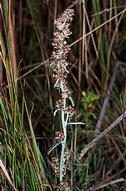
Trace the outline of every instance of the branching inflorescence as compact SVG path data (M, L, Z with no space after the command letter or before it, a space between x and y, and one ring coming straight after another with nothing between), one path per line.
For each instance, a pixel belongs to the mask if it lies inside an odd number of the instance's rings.
M70 25L72 21L74 14L74 10L72 9L66 9L54 22L56 29L54 33L53 41L52 46L53 44L53 50L51 58L51 62L50 66L52 69L53 76L54 82L54 87L56 88L60 95L60 97L58 101L56 101L56 106L55 104L56 109L54 113L55 116L58 111L60 113L62 129L55 134L56 145L49 151L49 153L56 147L60 144L61 144L61 153L60 160L55 157L52 158L51 164L54 171L57 176L59 177L60 181L60 186L63 189L59 188L59 190L60 190L66 191L64 190L69 190L68 185L68 183L66 177L66 170L68 161L70 157L69 151L67 147L66 140L67 142L67 129L68 125L73 124L69 121L71 121L72 114L74 110L74 104L73 100L71 96L72 92L69 86L67 81L67 77L69 73L68 68L69 63L67 60L67 56L70 49L69 45L67 43L66 39L68 39L71 34L70 29Z

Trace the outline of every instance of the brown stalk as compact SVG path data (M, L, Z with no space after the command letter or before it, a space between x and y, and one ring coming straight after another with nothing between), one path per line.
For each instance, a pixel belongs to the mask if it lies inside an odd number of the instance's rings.
M99 134L101 130L104 117L109 101L110 97L114 84L117 74L118 70L121 65L126 65L126 63L119 61L118 60L115 64L115 65L112 76L109 86L107 91L106 96L103 103L101 111L99 115L99 117L96 125L96 129L95 132L97 136Z
M14 16L15 18L14 9L14 5L13 0L9 0L9 19L8 28L10 40L10 50L12 66L14 77L15 81L17 78L17 69L16 54L15 39L14 24ZM16 81L15 82L16 84Z
M40 172L38 165L36 162L36 160L32 149L31 145L27 136L27 134L25 134L27 143L28 143L29 150L31 151L31 154L33 158L35 166L37 173L39 182L41 189L41 191L45 191L44 190L43 184L41 179Z
M85 147L81 152L79 159L80 161L88 151L96 145L98 141L99 141L106 135L117 125L126 117L126 111L118 117L114 122L101 133L95 138L86 146Z
M0 56L0 88L1 90L3 79L3 69L2 60ZM1 32L2 29L2 14L0 10L0 34L2 31Z
M13 191L17 191L17 190L14 185L10 178L10 177L5 166L2 161L1 159L0 162L0 171L1 169L4 174L8 182L11 186Z

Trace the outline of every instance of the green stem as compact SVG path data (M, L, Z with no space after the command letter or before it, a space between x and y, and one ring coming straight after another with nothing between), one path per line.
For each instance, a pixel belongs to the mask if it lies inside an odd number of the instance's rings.
M66 146L67 132L66 130L69 117L69 114L67 114L66 119L65 121L65 114L63 110L61 112L62 125L64 134L64 138L62 142L62 147L60 161L60 183L63 179L63 172L65 160L64 155Z

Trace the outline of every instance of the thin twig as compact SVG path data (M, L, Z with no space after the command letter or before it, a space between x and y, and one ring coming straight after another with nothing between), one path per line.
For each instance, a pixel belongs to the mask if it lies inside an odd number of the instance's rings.
M122 160L122 158L120 156L113 164L111 168L107 173L106 171L106 176L109 176L114 169L117 169L117 165L119 165L119 164ZM123 155L124 159L126 156L126 150L124 150Z
M126 180L123 178L119 178L119 179L111 181L96 187L88 190L88 191L92 191L101 190L99 189L104 188L110 185L112 185L120 182L124 182Z
M117 125L126 117L126 111L118 117L112 124L101 133L95 138L82 150L80 155L79 159L80 161L89 150L90 149L96 145L99 140L100 140L107 134Z
M75 0L69 7L66 8L68 9L70 9L73 8L77 3L79 6L80 2L79 0Z
M116 15L104 22L100 25L97 27L93 29L89 32L86 34L84 35L86 36L83 36L72 43L70 44L70 48L71 47L75 44L79 42L84 38L88 36L99 29L105 25L119 16L125 12L126 12L126 7L124 10L120 12Z
M126 169L126 167L124 168L115 174L110 177L109 178L107 174L106 177L108 177L101 182L101 180L99 184L92 187L87 191L94 191L101 188L102 186L105 187L102 185L107 185L105 186L111 185L108 183L115 181L117 181L116 177L117 179L117 177L121 177L121 174L125 173ZM119 178L118 180L120 180Z
M96 125L96 129L95 132L97 136L99 133L100 133L104 117L106 111L109 101L112 89L113 89L114 82L116 78L118 69L120 65L126 65L126 63L119 61L117 61L114 68L111 81L109 87L107 91L106 97L105 97L101 111Z
M27 72L15 79L16 84L17 82L18 81L30 74L41 66L46 65L46 64L49 65L48 62L49 64L49 59L48 59L44 61L34 67ZM4 89L8 88L13 84L9 83L6 87L2 88Z
M0 161L0 169L4 174L8 182L11 186L13 191L17 191L17 188L16 190L15 186L11 180L6 168L1 159Z

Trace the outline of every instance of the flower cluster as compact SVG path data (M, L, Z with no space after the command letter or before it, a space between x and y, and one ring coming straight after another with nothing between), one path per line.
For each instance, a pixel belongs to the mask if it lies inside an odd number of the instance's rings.
M55 133L55 141L59 143L60 144L55 144L57 145L61 144L61 153L60 160L55 157L52 157L51 164L52 168L55 173L60 179L60 184L58 189L64 191L70 190L69 189L69 187L66 176L66 171L69 159L70 159L70 153L66 146L67 134L67 126L74 110L73 105L73 101L71 96L72 92L68 85L67 78L69 73L68 69L69 63L67 60L67 56L70 49L69 45L67 43L66 39L68 39L71 34L70 28L69 28L73 18L74 13L74 9L66 9L54 22L54 23L56 30L54 33L52 45L53 46L53 50L52 55L50 61L50 66L52 69L53 76L54 82L54 87L59 90L58 91L60 95L60 99L56 101L56 111L54 112L54 116L57 111L60 112L61 120L62 130L59 131ZM56 146L52 147L56 149Z
M61 98L56 102L56 109L58 110L62 110L63 108L63 99L66 99L71 97L71 94L72 92L68 86L67 81L67 76L69 72L67 69L67 68L69 64L67 61L67 55L70 49L69 45L67 44L66 39L70 37L69 36L71 33L69 27L72 20L74 14L74 10L72 9L66 9L62 15L54 21L54 23L56 27L56 31L54 32L54 36L52 46L53 44L53 50L51 58L51 62L50 66L51 66L55 83L54 87L59 89L61 94Z
M61 182L60 183L60 184L58 188L58 191L69 191L70 189L68 182L65 180Z
M51 160L51 165L54 172L57 177L59 177L60 173L60 163L58 158L54 157L52 157ZM67 175L66 174L66 167L68 162L70 158L70 154L68 149L66 149L65 152L64 156L65 162L65 164L63 170L63 176Z
M54 139L59 142L63 140L64 139L64 135L62 131L57 131L55 134L55 138Z
M51 165L53 170L58 177L59 175L59 170L60 166L59 168L60 164L59 166L59 161L56 157L52 157L51 160Z

